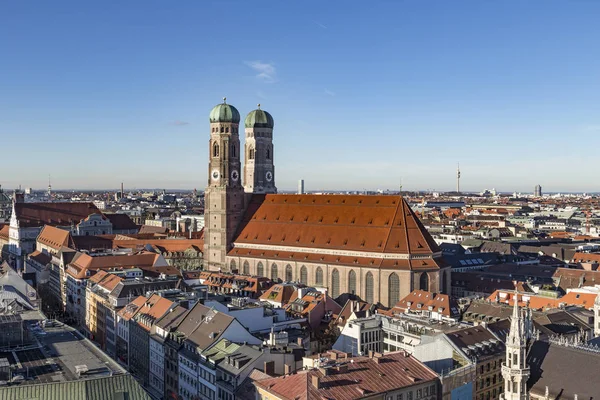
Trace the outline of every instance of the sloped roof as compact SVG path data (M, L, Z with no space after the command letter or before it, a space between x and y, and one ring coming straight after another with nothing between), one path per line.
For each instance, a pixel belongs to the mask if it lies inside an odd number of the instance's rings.
M14 205L16 216L19 222L19 227L40 227L45 225L62 226L77 224L92 214L102 214L98 208L93 203L75 202L59 203L15 203Z
M406 310L415 311L428 310L430 306L435 311L447 317L459 317L460 315L456 301L448 295L420 290L415 290L398 302L393 308L393 310L397 310L401 313L408 311Z
M38 236L37 241L42 244L46 245L58 251L63 247L73 247L73 241L71 235L69 231L52 226L48 225L45 225Z
M600 398L600 386L598 382L597 368L590 368L594 365L600 365L600 353L562 346L540 341L535 341L528 354L528 363L532 374L527 382L531 392L539 396L544 396L547 387L551 398L561 398L570 399L577 395L581 399L591 399Z
M282 246L313 249L311 248L406 255L431 255L440 251L440 249L402 197L379 195L374 196L356 195L270 195L263 196L254 195L243 222L234 244Z
M437 374L413 357L403 352L395 352L382 355L379 362L367 357L354 357L352 363L348 362L344 364L347 370L333 371L326 376L321 370L316 369L291 375L257 381L254 385L273 394L282 399L299 400L326 399L346 400L363 398L414 385L415 383L436 382ZM312 383L313 375L320 379L320 389L316 388Z
M268 300L279 303L284 304L294 300L298 295L297 286L290 284L275 284L269 289L260 296L260 300Z
M113 225L113 230L136 230L139 228L127 214L113 213L108 213L104 215L110 220Z
M0 229L0 239L3 239L8 240L9 236L9 231L10 227L7 223L6 225L3 225Z

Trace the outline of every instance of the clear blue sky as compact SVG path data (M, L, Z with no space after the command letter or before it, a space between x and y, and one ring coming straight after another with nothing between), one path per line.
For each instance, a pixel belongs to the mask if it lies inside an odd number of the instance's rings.
M284 190L295 188L298 178L305 178L307 190L397 188L402 180L405 189L454 189L456 162L461 164L463 190L531 190L538 182L547 191L599 191L597 150L600 144L600 0L552 1L399 1L71 1L51 1L4 1L0 6L0 94L1 184L5 187L24 186L45 187L50 173L56 188L117 188L122 180L127 187L204 188L207 178L208 112L224 96L245 115L259 103L275 117L275 154L277 187Z

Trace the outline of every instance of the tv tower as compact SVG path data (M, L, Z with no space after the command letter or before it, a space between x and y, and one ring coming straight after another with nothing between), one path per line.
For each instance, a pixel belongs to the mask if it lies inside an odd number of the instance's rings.
M460 170L459 163L457 163L457 177L456 192L460 194L460 179L461 175Z

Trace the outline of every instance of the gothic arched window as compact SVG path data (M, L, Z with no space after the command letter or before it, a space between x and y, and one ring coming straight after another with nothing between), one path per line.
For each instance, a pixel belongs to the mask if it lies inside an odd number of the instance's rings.
M219 157L219 147L218 143L215 142L213 145L213 157Z
M251 148L250 146L248 154L248 159L250 160L254 160L255 156L255 150L252 146Z
M278 268L276 264L274 262L271 267L271 280L276 281L278 278Z
M388 307L393 307L399 302L400 298L400 283L398 275L396 273L392 273L388 278Z
M285 279L288 283L289 282L293 280L293 273L292 266L288 264L285 269Z
M356 292L356 274L354 270L350 270L348 277L348 293L353 294L357 293Z
M323 271L321 267L317 267L316 272L316 277L315 281L316 285L323 285Z
M231 148L231 155L232 157L236 157L236 149L235 145L232 145Z
M243 264L242 274L248 275L250 269L248 261L245 261Z
M371 272L366 273L365 284L365 301L372 304L374 301L374 281L373 276Z
M264 276L264 268L262 262L259 262L257 265L257 270L256 274L259 276Z
M229 133L229 129L227 126L225 129L226 134L227 133Z
M300 270L300 282L304 284L308 284L308 272L306 266L303 265Z
M236 270L237 266L235 260L231 260L230 265L230 271L232 272Z
M225 132L224 131L224 127L221 127L220 130L221 133Z
M267 147L266 150L266 158L267 160L271 160L271 151L270 147Z
M340 294L340 277L339 273L337 269L332 270L331 281L331 297L333 298L337 298Z
M429 291L429 278L427 273L425 272L423 272L420 277L419 289L425 291Z

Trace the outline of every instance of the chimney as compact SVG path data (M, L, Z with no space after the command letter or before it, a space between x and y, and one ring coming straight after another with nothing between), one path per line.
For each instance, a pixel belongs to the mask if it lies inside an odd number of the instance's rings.
M368 352L368 356L371 360L372 359L374 355L374 351L373 350L369 350Z
M312 375L311 380L313 386L317 389L321 389L320 381L320 377L317 375Z
M337 360L338 356L338 355L335 351L331 351L330 353L329 351L329 356L331 359L332 360Z
M292 373L292 367L288 364L284 364L284 375L288 375Z
M274 361L267 361L269 362L264 362L264 373L270 376L274 376L274 368L275 364Z

